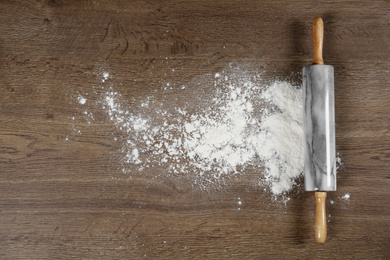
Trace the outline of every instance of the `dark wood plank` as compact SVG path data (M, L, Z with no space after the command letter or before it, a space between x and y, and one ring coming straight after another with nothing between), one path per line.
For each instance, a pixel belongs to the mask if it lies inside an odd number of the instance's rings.
M120 1L90 1L43 0L39 1L1 1L0 6L0 123L0 259L94 259L101 258L124 259L144 258L277 259L299 258L310 259L389 259L390 205L389 198L390 133L389 93L390 71L390 4L386 1L341 1L337 2L287 1ZM86 104L97 118L89 125L79 105L74 103L74 97L81 93L91 93L92 86L101 84L99 71L110 70L117 91L121 92L123 101L136 106L161 88L161 84L171 82L177 86L186 85L189 91L174 90L168 95L156 95L157 101L166 103L167 110L180 103L195 107L200 88L207 94L206 86L213 86L213 74L234 66L248 73L261 74L265 81L284 78L299 84L301 67L311 63L311 23L315 16L323 16L325 26L324 62L335 66L337 145L346 165L338 174L338 192L328 193L328 240L323 246L314 242L314 195L295 187L286 206L273 200L257 183L258 172L254 170L206 191L196 188L187 178L172 178L159 167L129 174L121 174L120 143L113 138L121 135L110 123L101 108L94 106L106 89L97 88ZM346 193L352 194L349 201L340 198ZM238 211L237 198L244 202Z

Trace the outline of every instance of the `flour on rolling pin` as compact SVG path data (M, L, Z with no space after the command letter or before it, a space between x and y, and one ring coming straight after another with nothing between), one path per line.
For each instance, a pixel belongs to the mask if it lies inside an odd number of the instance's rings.
M211 187L227 178L245 174L245 169L249 166L259 172L257 184L263 185L274 195L284 194L293 188L296 178L303 173L303 126L302 89L284 81L275 81L267 85L262 82L260 77L252 77L237 68L230 71L226 71L207 76L214 78L214 84L205 88L214 89L214 94L202 97L207 101L204 106L197 107L195 112L188 113L189 107L178 106L173 110L164 108L163 102L153 95L149 96L136 108L123 100L121 93L117 92L114 85L110 83L110 75L106 70L99 75L100 89L97 104L103 108L109 119L121 133L122 172L131 175L135 168L141 171L146 168L157 167L164 167L166 175L174 178L179 175L192 180L194 185L203 189ZM175 87L166 82L161 88L162 94ZM77 97L79 104L84 105L87 101L84 94ZM190 86L180 86L181 91L190 91ZM87 112L88 120L95 118Z

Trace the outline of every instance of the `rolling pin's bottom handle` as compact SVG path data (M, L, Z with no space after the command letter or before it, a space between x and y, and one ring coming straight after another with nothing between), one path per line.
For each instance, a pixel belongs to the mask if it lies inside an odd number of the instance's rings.
M325 243L327 234L326 217L325 203L326 199L326 192L315 192L316 202L316 212L315 229L315 233L316 241L319 243Z

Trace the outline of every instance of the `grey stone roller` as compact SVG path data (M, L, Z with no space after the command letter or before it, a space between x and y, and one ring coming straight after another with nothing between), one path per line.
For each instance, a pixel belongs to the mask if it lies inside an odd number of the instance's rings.
M303 87L304 109L304 135L305 139L304 148L304 165L305 187L305 191L335 191L337 187L336 180L336 159L335 136L335 117L334 94L334 70L332 66L328 65L317 65L307 66L303 68Z

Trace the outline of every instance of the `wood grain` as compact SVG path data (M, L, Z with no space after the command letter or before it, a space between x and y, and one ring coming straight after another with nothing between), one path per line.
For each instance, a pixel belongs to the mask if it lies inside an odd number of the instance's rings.
M172 1L116 1L32 0L30 1L0 1L0 123L0 259L173 259L292 259L390 259L390 188L390 115L388 106L390 99L390 44L390 4L386 1L254 1ZM99 83L96 73L100 69L110 69L115 84L123 99L136 105L161 87L162 82L173 82L178 86L185 84L191 91L173 90L170 95L158 96L159 100L172 107L179 103L194 107L200 80L207 86L213 86L213 77L206 77L234 65L252 74L260 73L265 81L281 77L299 84L301 68L310 64L312 56L312 20L320 15L324 22L324 60L335 68L336 123L337 146L346 167L338 171L338 191L327 194L328 235L326 244L317 244L313 236L315 205L312 194L295 187L286 206L275 202L255 181L259 173L254 170L213 190L202 191L183 178L172 178L160 173L161 169L150 169L134 175L120 173L120 145L113 138L117 133L97 107L87 107L97 116L92 126L82 120L80 106L74 103L74 97ZM350 201L340 198L346 193L351 195ZM98 94L87 101L96 103ZM243 202L238 211L237 198Z

